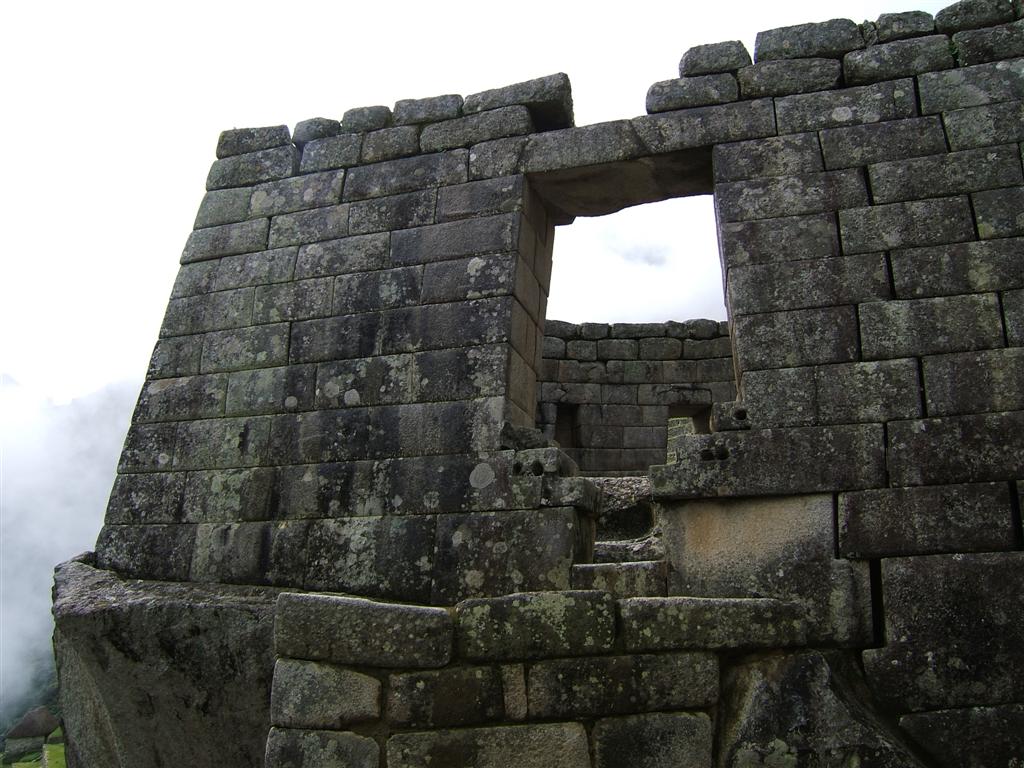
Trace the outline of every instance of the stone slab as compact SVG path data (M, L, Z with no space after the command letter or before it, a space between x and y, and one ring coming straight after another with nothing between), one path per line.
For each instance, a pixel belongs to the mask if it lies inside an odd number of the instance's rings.
M926 401L929 416L938 416L995 411L1024 410L1024 378L1020 375L1024 366L1024 347L925 357L923 361L923 371Z
M267 741L265 768L306 768L311 765L320 768L377 768L379 764L379 747L373 739L349 732L271 728Z
M654 713L598 720L592 732L594 745L594 768L633 768L639 764L647 768L704 768L712 763L712 749L713 731L710 719L704 713Z
M513 105L475 113L465 109L466 116L427 125L420 132L420 148L422 152L436 152L465 147L486 141L533 133L534 127L530 111L522 105Z
M959 62L961 66L967 66L1024 56L1024 22L1018 21L990 28L957 32L953 36L953 42L956 47Z
M984 292L1024 288L1024 238L1001 238L960 244L893 251L890 256L896 296L902 299Z
M975 238L974 222L967 196L954 196L843 210L839 212L840 230L844 253L851 254L967 241Z
M730 268L751 264L830 257L840 255L837 224L833 212L801 216L797 216L729 223L719 222L720 248L725 267Z
M931 114L1013 100L1020 100L1024 95L1024 59L1017 58L993 63L980 64L941 72L925 73L917 76L922 114Z
M345 725L379 718L381 711L381 682L375 678L346 668L320 662L280 658L275 662L271 701L271 721L275 726L291 728L341 730Z
M293 146L289 145L276 148L229 156L214 162L209 171L206 182L206 190L248 186L263 182L286 178L298 172L300 159L299 151Z
M1017 100L944 112L942 117L949 139L951 149L959 150L1007 143L1024 140L1024 101Z
M896 81L846 88L840 90L781 97L775 100L779 134L786 134L846 126L869 124L917 116L916 93L913 81L908 78Z
M552 723L501 727L399 734L389 737L387 744L387 765L391 768L431 768L442 765L446 768L506 768L510 755L515 754L516 764L525 768L590 768L590 762L586 731L581 723Z
M505 707L504 678L501 666L463 666L434 671L408 672L388 675L386 718L389 723L399 728L445 728L475 725L503 720L506 716Z
M849 19L833 19L825 22L801 24L758 32L755 42L754 59L758 62L776 59L814 58L840 58L849 51L864 48L864 40L858 25Z
M852 306L838 306L738 316L734 321L736 360L740 371L848 362L855 360L858 354L857 321Z
M681 77L676 79L657 82L648 89L646 100L646 110L648 114L725 103L739 99L739 90L735 76L728 73Z
M868 201L867 191L863 177L859 170L849 170L819 173L718 184L715 191L715 205L719 220L729 222L807 214L866 205Z
M924 37L902 40L871 46L865 49L848 53L843 59L843 70L845 82L850 85L859 85L912 76L938 70L952 69L955 65L949 39L946 35L934 35Z
M737 74L741 94L744 99L772 96L782 96L827 90L839 87L842 79L842 68L838 60L823 58L811 58L790 60L762 61L739 70Z
M1024 180L1021 170L1019 147L1015 144L956 152L905 160L897 160L873 164L867 169L874 203L885 203L1020 185ZM982 219L979 211L979 227Z
M947 151L942 121L936 116L912 118L895 121L827 129L820 132L820 139L826 169L834 169L868 165L872 163L943 153Z
M679 66L679 73L680 77L728 72L750 65L751 61L750 55L741 41L735 40L695 46L687 50L680 59Z
M525 105L529 110L538 131L545 131L569 127L573 125L573 107L570 82L568 76L562 72L531 80L481 92L466 97L463 107L465 115L513 105Z
M599 590L605 591L615 598L665 596L666 590L667 564L663 561L641 561L622 563L579 563L574 565L572 571L572 585L574 589Z
M816 134L806 133L748 141L716 145L713 150L714 175L716 182L726 182L773 176L795 176L823 171L821 151Z
M267 246L270 223L269 219L263 218L250 221L211 227L193 231L188 238L180 260L182 264L225 256L264 250Z
M216 155L218 159L288 145L291 139L287 125L224 130L220 135L217 144Z
M1014 19L1015 11L1012 4L1004 1L996 0L960 0L940 10L935 17L936 28L941 32L950 33L1009 22Z
M634 129L648 152L658 154L701 147L709 147L719 143L761 138L775 134L775 115L771 99L761 99L747 102L689 109L635 118L632 122Z
M968 294L968 295L899 301L871 302L860 306L860 335L864 358L871 360L1001 347L1003 343L1002 327L997 298L992 294Z

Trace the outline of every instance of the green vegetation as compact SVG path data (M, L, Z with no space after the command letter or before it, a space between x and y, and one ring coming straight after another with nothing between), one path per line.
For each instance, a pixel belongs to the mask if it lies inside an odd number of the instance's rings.
M65 748L63 744L48 744L44 746L46 768L66 768ZM43 753L33 753L24 756L17 762L9 766L9 768L40 768L44 765L43 758Z

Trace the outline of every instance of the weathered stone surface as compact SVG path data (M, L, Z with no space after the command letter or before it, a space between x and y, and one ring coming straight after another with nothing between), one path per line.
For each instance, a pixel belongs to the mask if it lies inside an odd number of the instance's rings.
M388 127L392 122L392 114L390 108L381 105L348 109L343 115L341 123L342 130L347 133L359 133L377 130Z
M252 191L249 212L250 217L272 216L278 214L335 204L340 201L344 171L334 171L324 173L310 174L294 178L257 185Z
M299 149L303 149L305 145L313 141L338 135L341 131L340 121L328 118L318 117L301 121L296 124L293 135L293 142Z
M247 186L262 182L286 178L295 174L299 169L299 151L291 145L277 148L231 156L214 162L210 169L206 183L207 190Z
M377 270L388 266L390 235L385 233L349 237L301 246L298 250L298 256L295 262L295 277L299 278L341 274Z
M763 99L748 102L702 107L636 118L630 122L648 153L657 154L699 147L707 147L719 143L766 137L775 134L775 115L771 100Z
M441 222L478 216L506 213L520 209L523 205L523 176L514 175L473 182L452 186L442 187L438 192L436 219Z
M941 768L982 768L999 765L1012 766L1024 751L1024 704L1013 704L1001 706L943 710L906 715L899 719L900 727L912 735L926 754Z
M427 125L422 130L420 137L420 147L422 152L436 152L469 146L477 143L519 135L530 134L535 130L529 110L523 106L517 105L504 107L473 114L466 108L466 116Z
M508 175L516 173L520 168L520 160L528 138L524 136L520 136L484 142L471 146L469 158L469 179L482 179Z
M719 222L721 249L726 268L770 262L823 258L839 255L839 238L834 214L830 213L817 214L729 223Z
M922 114L931 114L1024 98L1024 59L1013 59L999 62L983 64L946 71L922 74L918 78Z
M363 138L360 159L362 163L374 163L408 156L417 154L419 150L419 129L414 126L402 126L398 127L387 128L367 133Z
M806 643L806 629L803 609L794 604L766 598L715 598L674 596L670 597L634 598L619 600L619 606L625 649L631 652L691 649L705 649L709 650L771 648L800 645Z
M1007 0L960 0L940 10L935 17L936 28L940 32L949 33L1006 23L1014 20L1015 16L1013 4Z
M252 322L257 324L306 319L328 315L331 311L332 279L328 278L301 280L269 286L261 286L256 289L253 303Z
M716 145L713 150L714 176L716 182L725 182L772 176L795 176L823 171L820 147L815 133L806 133L748 141Z
M976 350L1003 346L1002 329L997 298L992 294L972 294L959 296L904 301L872 302L860 306L861 343L864 357L869 360L904 357L923 354Z
M680 77L728 72L750 65L751 61L750 55L741 41L735 40L716 43L700 45L688 49L681 58L679 64L679 73Z
M377 197L466 182L468 154L465 149L384 162L349 170L343 197L346 201Z
M348 234L349 204L343 204L276 216L272 220L269 236L269 248L275 248L291 245L297 245L342 237Z
M705 708L718 700L718 666L716 657L710 653L693 652L650 655L609 656L538 661L528 669L529 711L531 717L586 717L670 709Z
M1013 23L986 29L958 32L952 37L960 65L965 66L1024 56L1024 23L1019 20Z
M643 153L643 148L630 122L625 120L535 134L529 138L523 154L522 167L525 172L538 172L606 163L634 158Z
M118 467L118 472L170 471L173 457L177 427L174 423L166 424L132 424L128 431Z
M854 125L868 124L911 117L917 115L914 82L907 79L833 91L787 96L776 99L776 110L779 134L784 134Z
M883 559L882 564L882 586L886 612L886 646L863 652L865 671L875 694L887 705L901 712L1012 703L1020 696L1019 682L1024 671L1024 614L1019 597L1024 584L1024 554L1016 552Z
M452 619L445 609L377 602L361 598L293 593L283 593L278 599L274 631L274 647L279 656L378 667L432 668L445 666L450 660L452 648ZM410 643L409 638L416 638L418 642Z
M173 465L177 469L212 469L259 465L267 460L270 426L269 419L265 417L234 418L197 420L182 423L177 432Z
M573 107L569 77L562 72L532 80L482 92L466 97L463 107L465 115L513 105L525 105L529 110L538 131L544 131L570 127L573 123Z
M459 95L453 94L417 99L410 99L400 100L394 105L393 116L395 125L413 125L440 121L459 117L462 113L463 98Z
M226 374L163 379L148 382L144 385L137 404L134 416L136 421L141 422L209 418L223 414L227 383Z
M320 768L377 768L379 764L379 747L373 739L349 732L286 729L274 727L270 729L267 741L265 767L270 768L306 768L311 765Z
M752 765L796 765L805 760L811 765L872 765L881 768L923 768L912 751L894 734L881 715L873 709L861 675L852 659L838 654L810 651L762 659L734 667L726 672L723 688L726 693L720 713L720 765L730 768Z
M826 90L838 87L842 77L842 68L838 60L812 58L774 61L762 61L757 64L743 68L737 74L742 97L746 99L770 96L782 96Z
M471 666L467 667L454 667L442 670L393 674L389 676L386 715L388 722L399 727L436 728L473 725L502 720L505 716L503 675L500 667Z
M868 170L874 203L883 203L1005 187L1021 184L1024 180L1021 173L1019 149L1016 144L962 151L907 160L890 161L871 165ZM979 211L979 228L982 224L984 211Z
M857 323L852 307L843 306L739 316L734 320L736 352L739 367L743 371L771 368L789 368L808 365L848 362L856 359L858 352Z
M514 251L517 242L519 225L518 215L512 213L433 225L395 233L392 237L391 259L394 264L417 264L485 253Z
M346 668L320 662L280 658L275 663L271 699L271 721L274 725L291 728L324 729L338 730L349 724L379 718L381 710L381 682L375 678Z
M189 236L181 257L181 264L254 251L266 249L270 220L265 218L250 221L195 230Z
M305 173L352 167L359 163L362 141L362 136L358 134L347 134L336 135L312 140L302 148L302 155L300 165L300 172Z
M284 248L243 254L222 258L217 265L213 289L220 290L257 285L287 282L292 279L298 249L293 247Z
M205 373L279 366L288 362L288 323L282 323L208 333L203 336L201 371Z
M917 485L1012 479L1019 477L1024 469L1024 411L948 417L913 421L890 422L887 458L891 483L901 485Z
M111 572L97 570L81 562L69 562L57 567L54 595L55 647L61 678L60 694L67 754L80 765L148 765L158 753L162 759L208 768L220 765L261 765L266 735L273 654L271 648L274 591L261 588L123 581Z
M848 85L858 85L911 76L937 70L951 69L955 66L948 37L943 34L912 39L895 41L848 53L843 60L843 73Z
M633 768L639 764L649 768L703 768L711 764L713 731L710 719L704 713L655 713L649 714L597 720L593 730L595 768Z
M1024 363L1024 347L926 357L922 362L928 415L933 416L999 411L1024 410L1024 378L1020 375Z
M188 472L181 503L182 519L187 522L204 523L267 520L270 516L271 499L275 481L275 469L269 467L198 471Z
M132 578L168 581L188 581L196 534L196 526L181 524L113 525L107 524L100 530L96 544L96 562L98 567Z
M525 768L589 768L590 764L586 731L581 723L554 723L543 724L401 734L391 736L387 743L387 765L391 768L431 768L442 765L448 768L506 768L510 755L515 755L516 764Z
M899 298L910 298L994 291L1002 289L1024 287L1024 262L1021 249L1024 241L1018 238L1006 238L927 248L894 251L890 256L896 293Z
M436 192L432 189L372 199L358 201L351 204L349 216L349 233L355 235L398 230L421 226L433 223L433 214L436 202Z
M246 326L250 324L254 292L250 289L240 289L178 299L172 299L169 303L161 329L161 336L184 335Z
M1013 346L1024 346L1024 290L1006 291L1002 298L1006 335L1009 344Z
M120 474L115 479L106 511L105 521L110 525L125 524L182 523L182 496L186 478L185 473L152 473L148 474Z
M158 378L194 375L199 372L203 337L197 334L193 336L160 339L155 346L147 372L147 377Z
M981 239L1001 238L1024 235L1024 186L978 192L971 195L977 221L978 233Z
M665 561L638 561L640 562L575 564L572 570L572 587L578 590L603 590L615 598L664 596L666 592L667 567Z
M879 43L886 43L895 40L932 34L935 30L935 23L931 14L921 11L910 11L906 12L881 14L874 23L876 40Z
M1004 550L1014 548L1014 534L1009 486L1003 483L990 483L881 489L839 494L838 537L840 555L850 558L863 558L937 554L941 553Z
M602 592L539 592L514 594L501 597L462 601L456 607L456 643L458 655L470 659L504 660L586 655L610 651L615 637L615 605L610 596Z
M819 58L841 58L844 53L864 47L864 42L859 27L853 21L846 19L834 19L824 22L803 24L767 30L758 33L755 41L754 60L758 62L774 59Z
M760 179L720 184L716 187L715 204L720 221L729 222L807 214L867 205L868 199L864 180L859 170L849 170Z
M221 133L217 145L216 155L218 159L289 145L291 139L287 125L266 127L226 130Z
M689 76L676 79L657 82L648 89L646 100L646 110L649 114L674 110L725 103L739 99L739 91L736 79L731 73Z
M851 254L974 240L974 223L966 195L927 200L895 203L839 211L840 230L844 253Z
M820 140L826 168L833 169L862 166L887 160L904 159L947 152L942 123L938 117L931 117L906 119L897 121L829 129L820 132Z
M197 214L194 225L196 229L244 221L248 216L251 189L244 187L230 189L212 190L205 194Z

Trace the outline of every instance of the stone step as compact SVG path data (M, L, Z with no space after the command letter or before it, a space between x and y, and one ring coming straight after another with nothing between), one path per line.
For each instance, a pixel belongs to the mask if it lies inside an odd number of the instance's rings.
M595 541L593 559L594 563L615 563L638 562L664 559L665 555L664 547L659 531L650 535L634 539L606 541Z
M578 564L573 566L571 576L573 589L582 590L604 590L616 598L665 596L667 587L667 562L663 560L650 560L631 562Z

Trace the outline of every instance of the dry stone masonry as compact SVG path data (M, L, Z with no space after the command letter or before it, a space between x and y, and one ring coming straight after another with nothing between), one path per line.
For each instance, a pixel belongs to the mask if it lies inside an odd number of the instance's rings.
M406 100L284 126L224 132L127 439L96 551L58 567L54 597L57 653L69 766L94 768L179 765L284 768L737 768L748 766L1024 766L1024 547L1020 513L1024 481L1024 12L1011 0L962 0L937 14L894 13L860 25L840 19L761 32L752 57L738 41L699 46L682 55L678 77L651 85L644 117L575 127L568 77L560 74L473 95ZM714 195L729 323L567 324L545 318L556 227L634 205L694 194Z

